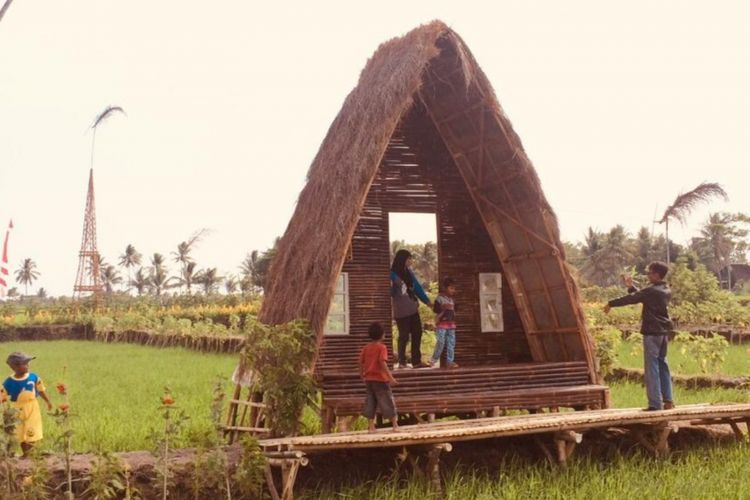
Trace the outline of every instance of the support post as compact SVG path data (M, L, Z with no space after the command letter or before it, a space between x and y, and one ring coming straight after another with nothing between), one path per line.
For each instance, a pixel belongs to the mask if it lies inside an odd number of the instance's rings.
M335 420L335 416L334 412L332 408L328 406L324 406L322 410L322 432L325 434L332 433L333 427Z
M664 422L651 426L642 426L633 428L633 432L638 441L648 450L657 457L665 457L669 452L668 438L671 433L678 432L678 428L676 424L668 422Z
M583 434L570 430L555 432L554 439L557 451L557 456L558 464L564 467L567 465L567 462L575 449L576 445L581 443L583 438Z
M267 454L265 470L264 470L266 481L272 500L293 500L294 487L300 466L306 466L309 462L302 452L294 451L296 452L277 452ZM274 479L273 467L280 469L281 483L280 482L281 492L280 494Z
M449 453L452 449L451 443L435 444L431 446L428 452L428 460L426 466L426 474L430 481L431 486L436 493L441 497L443 493L443 490L439 464L440 454L444 451Z
M738 441L743 442L745 441L745 435L740 428L737 422L733 420L729 420L728 423L730 426L735 436Z

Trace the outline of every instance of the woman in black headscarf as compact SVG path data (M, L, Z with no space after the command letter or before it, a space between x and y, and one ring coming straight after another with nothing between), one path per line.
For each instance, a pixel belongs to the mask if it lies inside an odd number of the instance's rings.
M418 310L419 306L418 300L429 306L431 302L410 267L412 256L409 251L402 249L395 254L390 271L392 307L393 315L398 327L398 363L395 368L407 368L406 351L406 344L411 340L411 362L414 369L430 366L422 363L421 350L422 323Z

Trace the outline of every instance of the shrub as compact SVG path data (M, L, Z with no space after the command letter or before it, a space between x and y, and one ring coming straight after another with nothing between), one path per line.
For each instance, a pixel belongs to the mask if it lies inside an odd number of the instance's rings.
M243 366L254 374L257 390L264 392L264 398L267 405L267 414L268 426L274 435L288 435L297 433L304 407L309 403L314 402L317 391L312 378L311 367L315 351L315 338L308 322L302 321L295 321L281 325L269 326L253 320L246 327L246 341L241 356Z
M609 327L593 331L593 336L596 346L596 355L599 362L599 368L602 376L606 376L610 374L612 370L617 364L617 350L622 342L622 333L618 328Z
M692 335L686 332L678 332L675 338L675 343L679 344L681 353L689 355L697 360L702 374L718 373L726 357L729 347L728 341L723 337L714 333L707 336Z

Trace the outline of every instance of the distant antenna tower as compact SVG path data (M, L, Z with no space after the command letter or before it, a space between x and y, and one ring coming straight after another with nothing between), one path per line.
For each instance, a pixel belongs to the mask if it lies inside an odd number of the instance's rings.
M110 106L98 115L91 128L93 128L91 152L91 162L85 211L81 248L79 254L79 261L74 288L74 299L81 299L85 294L93 297L94 305L98 305L101 300L101 296L104 290L104 285L101 278L100 257L97 246L97 241L94 186L93 173L95 141L97 128L105 119L117 112L125 113L122 108Z

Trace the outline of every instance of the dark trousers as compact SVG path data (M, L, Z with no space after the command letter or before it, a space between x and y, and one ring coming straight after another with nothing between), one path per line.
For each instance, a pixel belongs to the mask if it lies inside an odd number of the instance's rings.
M422 362L421 357L421 349L422 323L419 314L415 314L402 318L397 318L396 321L398 332L398 359L401 366L406 365L406 348L407 342L411 341L411 363L416 366Z
M387 382L375 381L366 381L366 389L367 393L363 410L362 415L369 419L373 419L378 412L383 418L392 419L397 415L395 403L393 395L390 386Z

